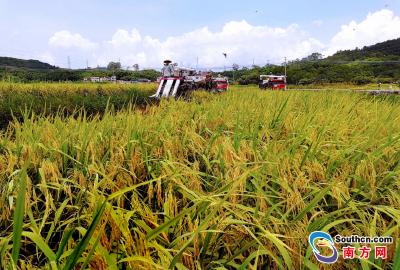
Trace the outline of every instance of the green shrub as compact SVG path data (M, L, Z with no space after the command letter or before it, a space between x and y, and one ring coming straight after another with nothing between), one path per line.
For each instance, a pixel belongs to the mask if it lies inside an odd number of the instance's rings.
M386 77L382 78L377 78L377 82L379 83L388 84L392 83L396 80L395 79Z
M300 85L305 85L312 84L313 82L313 80L309 78L302 78L304 79L300 79L299 84Z
M361 85L371 83L373 82L373 78L365 76L358 76L353 79L353 83L358 84L356 85Z

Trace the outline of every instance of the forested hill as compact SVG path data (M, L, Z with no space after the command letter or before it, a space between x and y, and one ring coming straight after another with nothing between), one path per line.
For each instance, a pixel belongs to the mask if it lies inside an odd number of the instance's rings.
M27 60L8 57L0 57L0 68L19 69L43 70L48 70L57 69L57 67L51 65L37 60Z
M359 48L352 50L339 51L333 55L324 60L331 61L400 61L400 38L396 39L390 40L370 46L366 46L360 49Z
M391 40L369 46L352 50L339 51L333 55L325 58L321 53L316 52L302 59L293 60L288 62L287 69L287 79L290 84L349 83L363 84L370 83L400 83L400 38ZM239 84L257 84L259 79L259 74L284 74L284 65L267 65L262 67L258 66L254 66L250 69L246 68L223 72L222 74L231 78L235 77Z

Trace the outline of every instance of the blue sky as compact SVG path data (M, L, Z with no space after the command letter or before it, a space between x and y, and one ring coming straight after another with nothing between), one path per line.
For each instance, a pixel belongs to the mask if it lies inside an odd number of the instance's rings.
M254 60L258 64L281 61L283 57L298 58L314 51L330 54L335 50L373 44L384 39L400 37L400 28L396 30L400 14L400 0L370 0L324 1L320 0L298 1L291 0L271 1L194 1L160 0L156 1L122 0L106 1L80 0L36 1L0 0L0 55L27 58L35 58L50 62L59 66L67 66L67 56L70 56L73 67L84 67L87 59L90 66L103 65L112 60L120 60L127 66L138 63L143 67L154 67L164 58L170 58L186 65L195 66L198 57L200 66L209 67L233 64L248 65ZM228 59L221 58L222 52L228 52Z

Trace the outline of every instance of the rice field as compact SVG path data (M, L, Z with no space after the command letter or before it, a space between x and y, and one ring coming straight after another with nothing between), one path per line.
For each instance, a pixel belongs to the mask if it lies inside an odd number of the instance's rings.
M102 83L95 84L89 83L10 83L0 82L0 127L6 127L10 121L16 118L20 120L30 114L38 114L44 116L54 114L61 114L65 116L75 114L77 110L84 108L85 114L90 115L104 112L106 108L119 110L132 104L141 105L147 104L150 93L154 92L155 84L124 84Z
M324 84L320 84L298 85L290 85L289 84L288 89L312 89L333 90L333 89L340 90L354 90L352 91L359 90L400 90L400 84L398 83L381 83L383 84L376 83L372 83L359 85L355 84L347 83L326 83Z
M396 245L400 231L400 108L398 98L375 98L362 94L335 92L282 92L260 91L255 87L232 87L228 93L213 95L200 92L195 94L191 102L169 100L140 110L127 106L117 111L107 109L100 115L87 116L83 110L77 110L67 117L61 113L42 115L26 115L23 121L14 120L0 132L0 233L0 268L9 269L400 269L400 245ZM314 230L322 230L335 235L393 236L395 243L389 246L387 260L345 260L341 258L333 265L324 265L315 260L307 236Z

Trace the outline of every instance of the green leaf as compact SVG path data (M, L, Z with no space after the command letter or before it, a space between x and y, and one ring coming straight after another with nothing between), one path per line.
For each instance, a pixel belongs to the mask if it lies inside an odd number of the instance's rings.
M194 204L193 206L182 211L176 216L173 218L164 223L148 233L146 237L148 241L152 240L153 239L159 235L161 233L166 230L176 222L183 217L188 213L191 212L192 208L196 206L198 204Z
M101 206L99 210L97 212L94 218L87 231L82 239L78 244L74 250L74 251L68 259L63 269L65 270L69 270L74 269L76 263L86 249L95 230L97 226L100 221L106 207L107 203L108 202L104 201Z
M295 222L301 219L311 210L319 203L319 201L323 199L323 198L328 192L331 188L331 186L329 186L320 191L318 191L318 193L304 209L293 219L293 222Z
M67 244L69 239L72 235L73 234L73 230L69 230L69 229L64 232L64 233L58 249L56 255L56 261L58 261L63 253L64 251L64 249Z
M44 239L39 235L35 233L31 232L25 232L22 232L22 236L23 236L27 237L34 242L36 246L40 249L49 260L50 261L56 261L56 255L46 243Z
M27 164L20 172L19 177L19 185L15 211L14 210L13 227L13 240L12 259L16 265L18 260L21 246L21 239L23 228L23 223L25 208L25 200L27 176L26 169Z
M393 264L393 268L391 269L400 269L400 244L398 244L396 250L395 255L396 253Z

